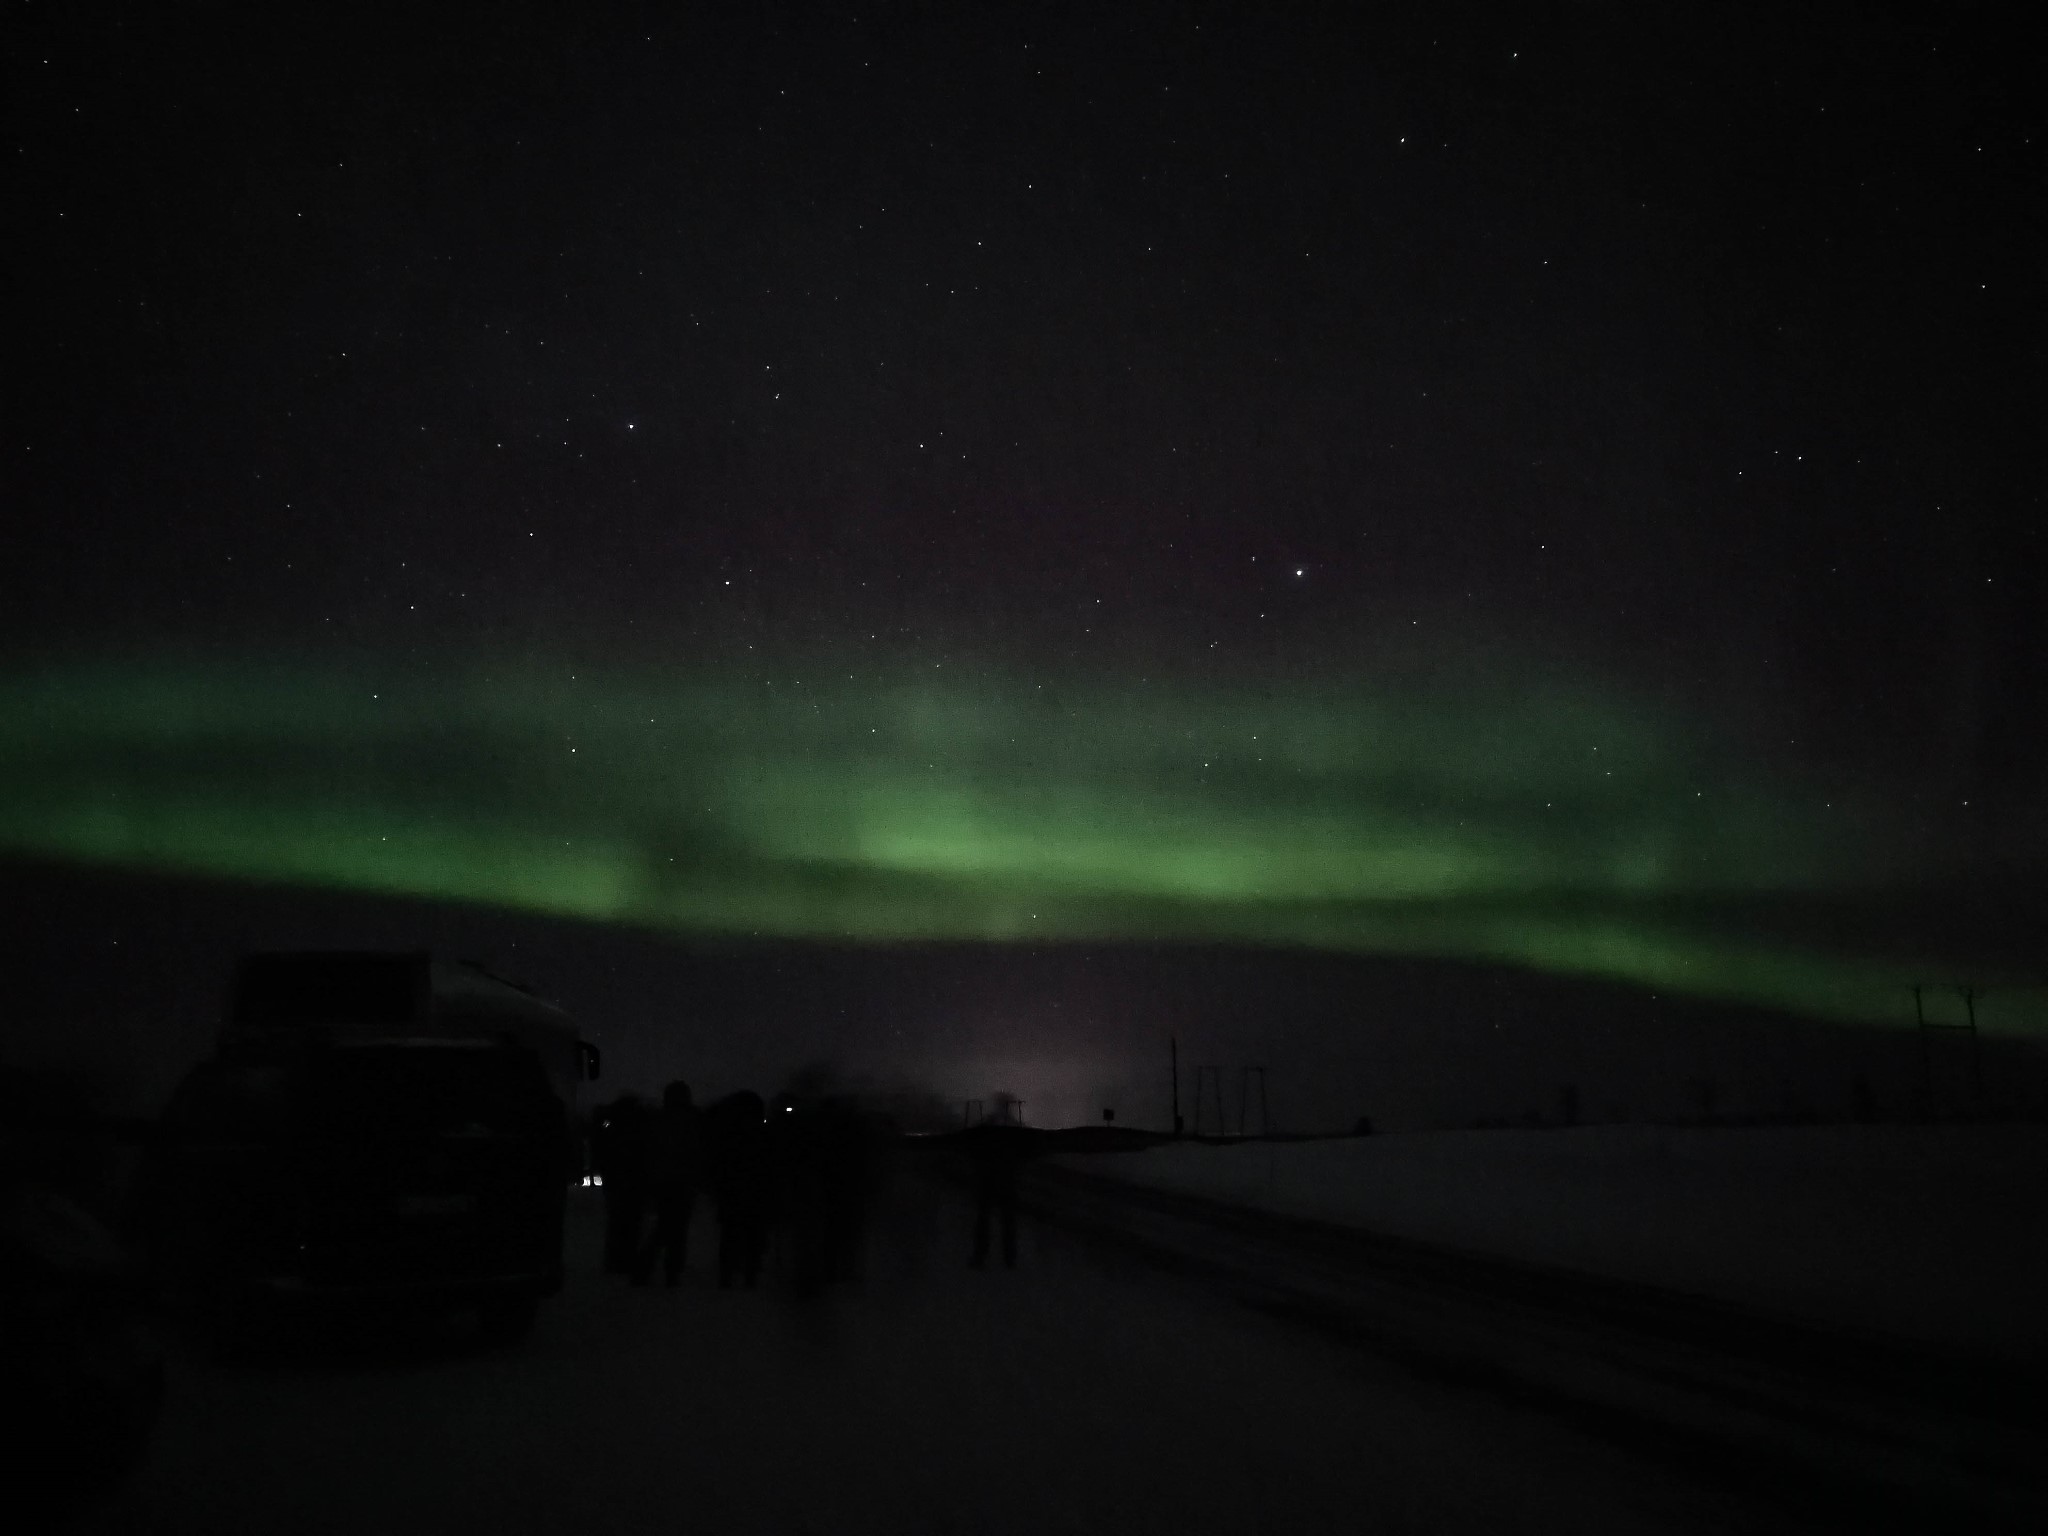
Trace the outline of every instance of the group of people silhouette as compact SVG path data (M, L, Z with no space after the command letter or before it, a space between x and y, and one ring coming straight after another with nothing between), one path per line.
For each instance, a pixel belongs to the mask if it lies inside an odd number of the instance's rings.
M593 1125L593 1162L606 1206L604 1269L646 1287L658 1272L674 1288L687 1268L690 1231L700 1197L708 1197L717 1227L716 1274L720 1289L757 1287L771 1248L799 1296L857 1276L883 1134L847 1099L784 1097L771 1106L756 1092L739 1090L699 1109L686 1082L668 1083L658 1108L629 1093L601 1109ZM1002 1262L1013 1269L1017 1261L1017 1182L1033 1134L1018 1126L990 1124L920 1141L927 1146L964 1153L977 1210L970 1265L984 1268L999 1237Z
M668 1083L658 1110L629 1094L607 1106L594 1127L594 1161L606 1206L605 1268L644 1287L659 1268L668 1286L678 1285L687 1263L690 1230L700 1195L709 1195L717 1227L716 1273L720 1288L757 1286L772 1239L779 1238L797 1292L812 1295L830 1282L852 1278L857 1269L872 1172L873 1135L852 1106L835 1099L768 1105L759 1093L740 1090L699 1110L686 1082Z

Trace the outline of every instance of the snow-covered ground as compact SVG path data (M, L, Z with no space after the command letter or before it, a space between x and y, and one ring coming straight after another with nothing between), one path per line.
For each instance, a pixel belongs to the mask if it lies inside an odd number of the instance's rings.
M1649 1283L1904 1336L2040 1358L2048 1349L2048 1220L2048 1126L1882 1126L1689 1129L1629 1126L1402 1134L1315 1142L1163 1145L1144 1152L1061 1159L1079 1171L1435 1243Z
M908 1176L897 1182L877 1224L866 1286L806 1308L780 1291L718 1293L697 1269L679 1291L633 1290L595 1273L595 1196L580 1196L575 1215L577 1271L524 1346L490 1353L394 1355L370 1363L227 1368L181 1352L165 1421L149 1461L93 1533L578 1532L1029 1532L1770 1531L1772 1522L1676 1475L1650 1469L1525 1409L1413 1379L1395 1367L1290 1330L1182 1283L1117 1267L1097 1251L1028 1224L1018 1271L966 1269L969 1214L954 1192Z

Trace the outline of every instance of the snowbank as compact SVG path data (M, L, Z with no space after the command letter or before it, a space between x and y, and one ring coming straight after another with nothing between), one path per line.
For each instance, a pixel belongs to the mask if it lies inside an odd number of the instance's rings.
M2039 1357L2048 1351L2048 1126L1828 1126L1760 1129L1623 1127L1425 1133L1298 1143L1172 1144L1129 1155L1062 1158L1068 1166L1149 1186L1727 1299L1911 1337Z

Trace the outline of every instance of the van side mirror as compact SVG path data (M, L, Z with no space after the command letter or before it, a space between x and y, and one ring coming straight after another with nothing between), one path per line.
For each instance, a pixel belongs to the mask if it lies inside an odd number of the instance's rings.
M583 1080L594 1081L600 1077L601 1055L599 1048L591 1042L578 1040L577 1045Z

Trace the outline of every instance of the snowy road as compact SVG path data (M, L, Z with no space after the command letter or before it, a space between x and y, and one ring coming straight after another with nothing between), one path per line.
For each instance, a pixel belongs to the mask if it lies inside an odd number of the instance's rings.
M2041 1454L2048 1423L2039 1370L2025 1360L1982 1355L1631 1281L1418 1242L1349 1225L1304 1219L1129 1181L1127 1159L1081 1156L1038 1169L1030 1183L1032 1206L1062 1229L1340 1345L1402 1364L1424 1380L1454 1383L1532 1408L1663 1465L1695 1474L1808 1525L1880 1531L2048 1529L2048 1483Z
M369 1362L228 1367L180 1350L167 1414L146 1466L86 1528L94 1533L459 1532L1029 1532L1766 1531L1783 1528L1706 1481L1639 1462L1539 1411L1417 1377L1052 1228L1028 1223L1017 1272L967 1270L969 1211L952 1189L907 1173L882 1198L862 1288L800 1307L778 1287L720 1294L697 1267L678 1291L634 1290L598 1275L595 1198L578 1198L570 1285L525 1344L505 1351L391 1349Z

